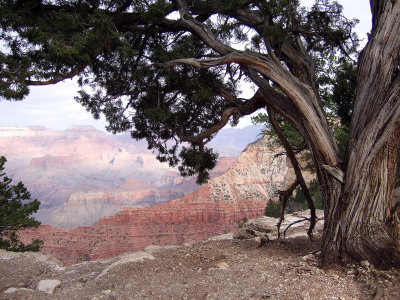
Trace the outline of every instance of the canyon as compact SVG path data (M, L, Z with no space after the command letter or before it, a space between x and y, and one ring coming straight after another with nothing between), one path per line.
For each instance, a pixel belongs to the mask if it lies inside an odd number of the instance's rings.
M125 208L111 216L101 218L98 222L90 226L83 226L73 229L62 229L47 225L42 225L37 229L28 229L19 234L24 243L39 237L45 242L41 253L49 254L57 258L64 264L72 264L84 261L110 257L126 252L145 248L150 245L168 245L203 240L209 237L230 232L236 229L240 221L244 218L250 219L263 215L266 203L270 198L274 198L278 189L284 188L290 183L294 176L293 171L289 166L286 157L282 155L276 155L280 149L271 146L269 140L263 138L251 144L240 154L238 158L224 174L213 178L194 192L166 203L140 208Z
M73 126L63 131L49 130L42 126L16 127L0 127L0 155L7 157L6 172L15 181L22 181L32 194L32 198L38 199L41 203L40 208L35 217L43 223L66 229L95 224L101 217L113 215L125 207L143 207L167 202L195 191L198 187L194 178L182 178L178 171L158 161L155 154L148 150L145 141L135 141L127 134L113 136L97 130L90 126ZM213 148L222 155L218 164L211 174L213 177L223 174L236 158L225 155L237 156L247 143L254 141L261 128L252 126L244 129L225 129L213 142Z
M0 128L0 153L8 158L7 170L14 180L21 180L43 204L36 217L43 222L37 229L29 229L18 233L25 243L40 237L45 243L41 252L56 257L65 265L115 256L126 252L143 249L150 245L170 245L203 240L216 235L234 231L243 218L251 219L263 215L266 202L276 197L276 191L286 187L293 181L294 173L284 155L277 155L283 151L264 137L250 144L239 155L232 145L237 137L239 143L252 137L249 133L229 129L230 133L212 143L215 151L238 156L236 157L221 157L208 182L201 186L195 185L195 178L182 178L176 170L157 161L154 154L148 150L143 142L132 141L128 136L110 136L91 127L74 126L65 131L52 131L42 127L18 128ZM257 132L252 139L256 139L260 129L249 128Z

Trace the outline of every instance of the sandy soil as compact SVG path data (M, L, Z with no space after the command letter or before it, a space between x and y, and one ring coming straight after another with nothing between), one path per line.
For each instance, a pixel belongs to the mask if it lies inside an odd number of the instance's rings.
M313 243L304 237L296 237L287 239L282 243L273 240L260 248L256 239L246 240L234 240L225 235L226 239L212 240L179 246L159 247L149 247L144 251L130 253L111 259L83 263L65 267L59 266L54 259L40 254L27 253L19 254L0 251L0 299L137 299L365 299L400 299L400 276L397 270L379 271L365 263L344 267L338 266L328 269L319 269L317 256L319 244L318 240ZM57 286L51 294L38 290L41 280L59 280Z

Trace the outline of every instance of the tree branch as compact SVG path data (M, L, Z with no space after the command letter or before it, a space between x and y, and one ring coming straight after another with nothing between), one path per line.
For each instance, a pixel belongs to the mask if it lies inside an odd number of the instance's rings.
M222 114L220 122L196 136L187 136L181 135L177 133L181 141L188 142L195 144L199 144L203 142L203 138L204 139L208 137L217 132L225 126L229 120L230 117L239 111L240 110L236 107L232 107L225 109Z
M82 72L86 67L86 65L84 66L78 66L74 68L73 69L73 70L68 73L56 77L52 79L46 81L42 81L26 80L25 81L26 84L32 86L39 86L50 85L55 84L62 81L66 79L70 79Z
M199 68L209 68L228 64L233 63L244 64L244 65L256 67L261 70L267 74L271 72L272 62L267 55L261 55L257 53L249 53L238 51L232 49L232 52L223 56L206 59L184 58L166 62L164 63L159 63L153 64L158 67L169 68L178 65L188 65L193 66Z
M284 239L286 236L286 231L292 226L298 223L306 221L310 221L311 222L310 218L304 218L293 222L287 226L287 227L284 231Z
M195 34L205 43L215 51L221 55L225 55L231 52L235 51L235 49L228 46L223 43L217 39L208 26L197 20L190 14L187 4L185 0L174 0L174 2L178 8L180 16L179 23L194 34Z
M297 130L304 136L307 136L305 126L304 128L303 120L298 118L300 114L299 110L295 107L291 101L287 96L282 93L278 93L275 89L272 88L268 80L264 78L257 72L251 69L247 69L248 76L260 87L259 92L264 96L265 104L271 107L282 116Z
M280 218L276 226L277 226L278 236L278 240L280 240L280 229L281 225L284 220L285 211L286 209L289 198L292 194L293 192L299 184L299 182L297 178L295 180L290 186L287 190L283 191L278 191L279 196L279 200L281 204Z
M275 113L272 109L267 106L267 111L270 118L271 124L274 130L285 149L294 169L296 176L297 180L301 187L309 208L310 210L310 225L307 233L310 239L312 239L313 230L315 226L316 222L316 216L315 207L308 189L299 166L299 164L291 147L280 128L278 123L276 119Z
M45 81L25 80L25 84L32 86L37 86L50 85L55 84L62 81L66 79L70 79L82 72L89 64L85 64L87 65L78 65L74 67L71 71L65 74L61 75L58 76L52 79ZM111 37L110 35L107 35L95 45L92 50L92 53L90 53L90 59L95 60L100 53L104 51L108 45L110 41Z
M227 124L231 116L238 115L243 116L251 114L264 106L263 97L257 92L251 99L244 103L240 102L236 97L225 90L220 89L219 92L229 103L233 102L240 105L234 107L230 107L224 110L222 114L221 119L217 124L195 136L190 136L178 135L181 141L189 142L195 144L201 144L205 138L207 138L221 129Z

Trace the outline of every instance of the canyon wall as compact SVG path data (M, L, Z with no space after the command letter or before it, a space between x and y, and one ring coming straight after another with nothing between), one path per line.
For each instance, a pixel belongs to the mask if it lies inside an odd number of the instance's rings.
M110 257L124 252L141 249L149 245L157 245L176 244L205 239L212 236L236 230L239 221L245 217L250 219L263 215L266 202L271 198L275 197L275 192L287 186L293 178L293 171L288 166L285 156L275 156L278 149L270 148L268 140L262 139L249 145L241 154L235 163L226 160L224 164L232 166L222 175L214 178L194 192L167 203L141 208L126 208L114 215L102 218L95 225L79 227L71 230L61 229L46 225L42 225L37 229L29 229L19 234L25 242L35 238L40 238L44 240L44 247L42 252L57 257L65 264L70 264L82 261ZM138 184L135 180L131 184Z
M199 187L193 178L182 178L177 170L157 160L155 154L148 150L145 142L133 140L129 134L113 136L97 130L90 126L72 126L64 131L53 131L41 126L17 127L0 127L0 155L5 155L8 161L5 166L7 174L15 181L22 181L31 193L33 198L37 198L41 203L40 208L35 217L43 223L67 229L94 224L102 217L114 214L125 207L140 207L164 203L194 191ZM238 147L244 148L244 143L253 141L261 128L253 126L246 129L235 129L223 130L213 142L213 146L220 154L228 153L239 154ZM236 158L221 157L217 166L211 173L212 177L223 174ZM232 144L237 139L237 144L234 148ZM131 184L134 182L142 184Z

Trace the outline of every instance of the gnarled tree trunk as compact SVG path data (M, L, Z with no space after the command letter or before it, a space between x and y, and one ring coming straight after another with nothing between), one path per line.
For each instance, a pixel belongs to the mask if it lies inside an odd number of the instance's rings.
M332 254L343 260L351 258L366 260L379 267L400 267L400 230L398 217L395 211L396 205L392 197L395 175L395 162L397 158L398 136L393 136L392 142L382 148L371 163L359 159L347 174L359 174L355 176L347 176L345 184L346 188L342 190L339 185L331 186L329 192L330 198L336 194L336 199L327 204L323 246L324 254L329 258Z
M394 184L395 172L395 164L397 143L399 136L395 135L391 141L379 151L371 164L367 165L360 160L354 167L354 172L361 174L356 177L348 177L348 184L349 188L344 195L343 199L346 209L343 213L341 220L342 247L347 252L361 259L368 259L371 263L384 267L388 267L393 266L400 267L400 230L397 215L392 209L393 205L392 193Z

